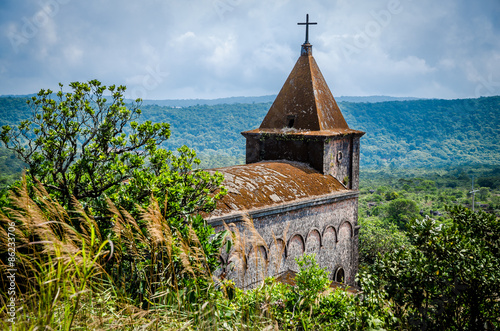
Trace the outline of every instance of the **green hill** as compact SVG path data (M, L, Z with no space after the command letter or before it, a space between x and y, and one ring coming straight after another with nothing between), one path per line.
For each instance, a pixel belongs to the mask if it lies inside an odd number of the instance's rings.
M500 96L477 99L396 101L373 103L355 103L343 102L339 104L350 127L365 131L366 135L362 138L361 163L366 167L392 166L397 167L419 167L472 164L500 164L499 138L500 134ZM250 129L257 128L272 103L257 104L213 105L194 106L180 109L150 105L144 107L144 115L150 119L168 121L172 126L172 137L168 143L168 148L174 148L183 144L187 144L203 154L224 154L237 157L244 155L245 141L239 132Z
M361 155L361 164L365 167L428 167L479 164L499 165L500 161L499 139L500 135L500 96L475 99L441 100L416 100L363 103L339 102L340 107L350 127L365 131L366 135L362 138ZM266 103L250 103L199 105L181 108L153 105L143 105L143 120L164 121L171 123L172 135L165 147L173 149L185 144L195 149L206 159L216 155L215 162L206 163L207 166L218 166L233 162L244 162L245 141L240 132L258 127L272 103ZM29 111L23 98L3 97L0 101L0 125L15 124L28 117Z

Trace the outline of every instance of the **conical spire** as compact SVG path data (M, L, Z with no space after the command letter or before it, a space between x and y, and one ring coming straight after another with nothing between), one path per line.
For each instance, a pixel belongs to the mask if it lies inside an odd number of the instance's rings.
M266 116L260 126L260 130L273 129L293 128L300 131L350 130L312 54L312 46L308 43L304 43L301 50L301 54L293 69Z

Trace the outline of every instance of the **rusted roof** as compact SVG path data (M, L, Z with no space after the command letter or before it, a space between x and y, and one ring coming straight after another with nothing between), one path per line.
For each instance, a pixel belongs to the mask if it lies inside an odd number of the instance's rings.
M331 175L323 175L306 164L288 161L264 161L262 162L207 170L211 172L218 171L224 175L225 179L223 183L229 193L218 202L216 210L210 214L209 218L224 216L277 205L302 199L310 199L315 197L350 191Z
M289 76L259 128L259 132L268 132L268 130L279 130L292 128L299 131L325 131L330 130L338 132L350 130L312 54L312 48L310 44L304 44L302 47L302 53ZM289 125L293 122L293 126Z

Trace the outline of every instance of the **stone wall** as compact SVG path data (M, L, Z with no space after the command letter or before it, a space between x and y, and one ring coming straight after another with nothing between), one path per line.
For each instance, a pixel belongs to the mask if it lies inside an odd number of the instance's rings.
M324 161L323 166L325 174L329 174L336 178L350 189L356 190L359 189L359 159L360 135L349 135L341 137L340 136L325 142L324 147Z
M222 221L234 224L233 231L240 235L239 246L236 242L230 254L223 253L221 257L222 265L221 273L225 274L227 278L233 279L239 287L246 288L254 287L263 279L268 276L275 276L288 270L299 271L295 258L305 253L309 254L314 253L320 266L328 270L332 279L339 268L343 268L345 275L344 281L353 286L358 267L357 202L357 192L350 192L346 194L315 199L297 204L290 204L261 211L252 211L245 222L241 216L234 216L230 218L221 218L210 220L211 224L219 231L223 229ZM258 234L254 233L249 225L251 221Z

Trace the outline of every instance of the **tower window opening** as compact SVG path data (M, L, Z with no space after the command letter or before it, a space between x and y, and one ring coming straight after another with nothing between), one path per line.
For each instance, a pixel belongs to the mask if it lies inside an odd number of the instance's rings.
M343 157L343 155L342 151L338 151L337 156L337 162L341 162L341 161Z
M288 115L290 116L287 116L287 127L289 128L293 128L295 122L296 116L292 115Z
M343 268L339 268L335 273L335 281L339 283L344 283L345 281L345 274Z

